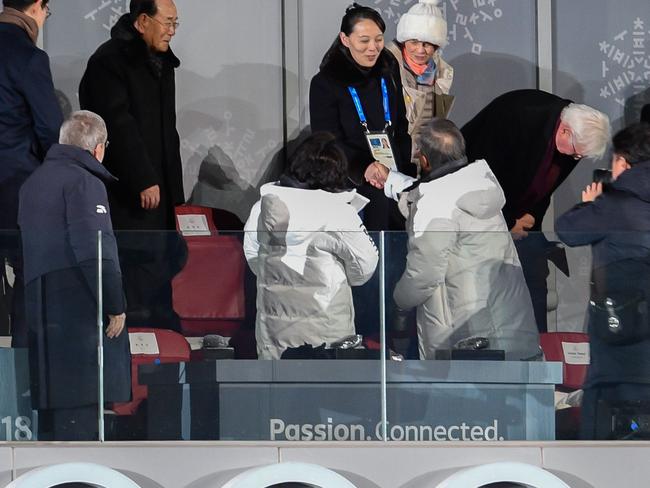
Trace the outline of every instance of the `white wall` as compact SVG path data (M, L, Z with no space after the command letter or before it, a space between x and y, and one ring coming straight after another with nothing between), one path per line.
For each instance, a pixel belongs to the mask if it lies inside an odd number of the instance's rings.
M94 462L120 471L144 488L213 488L244 469L283 462L297 462L315 464L335 471L359 488L436 488L441 480L461 468L500 462L518 462L545 469L559 478L572 488L610 488L618 486L629 488L645 488L650 477L650 466L646 461L650 452L650 444L636 442L595 444L577 443L470 444L446 443L385 445L380 443L366 444L242 444L157 444L86 446L61 445L15 446L12 453L18 476L27 470L46 465L73 462ZM0 448L0 487L7 483L6 470L11 468L10 448Z

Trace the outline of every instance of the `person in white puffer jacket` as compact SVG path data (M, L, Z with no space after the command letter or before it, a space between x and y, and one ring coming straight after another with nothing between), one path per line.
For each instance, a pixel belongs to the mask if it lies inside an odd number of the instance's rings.
M347 161L343 152L336 144L334 136L328 133L315 133L302 143L290 161L288 172L277 182L264 185L261 189L261 199L254 205L245 227L244 251L249 265L257 278L257 307L256 334L258 359L279 359L285 350L309 344L315 347L329 345L355 333L353 305L351 287L363 285L373 276L378 262L378 252L358 214L362 197L348 190Z
M394 300L399 308L406 311L416 307L420 359L435 359L435 350L452 348L457 342L470 337L485 337L489 339L491 349L505 350L506 359L515 360L535 358L539 353L539 339L530 296L514 244L501 211L505 203L504 193L485 160L468 163L463 136L453 123L444 119L435 119L424 127L419 143L420 151L421 178L418 182L412 178L377 167L375 177L370 183L377 187L383 187L387 196L397 199L401 192L400 208L406 216L409 241L406 268L394 291Z

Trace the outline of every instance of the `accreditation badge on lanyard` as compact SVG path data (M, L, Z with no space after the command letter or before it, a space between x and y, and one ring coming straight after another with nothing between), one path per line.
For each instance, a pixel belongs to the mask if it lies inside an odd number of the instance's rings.
M353 87L347 87L352 97L362 125L365 130L365 136L374 159L391 170L397 170L396 162L390 139L387 130L392 124L388 93L386 82L382 77L381 84L384 110L386 125L383 131L369 131L367 121L357 90Z

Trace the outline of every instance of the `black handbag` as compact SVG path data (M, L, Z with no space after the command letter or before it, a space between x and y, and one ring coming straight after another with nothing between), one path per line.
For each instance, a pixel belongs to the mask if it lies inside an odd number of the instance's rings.
M633 344L650 338L650 331L648 307L648 302L643 292L637 290L625 292L609 293L603 299L597 300L593 299L589 302L591 333L607 344L616 345L624 345Z

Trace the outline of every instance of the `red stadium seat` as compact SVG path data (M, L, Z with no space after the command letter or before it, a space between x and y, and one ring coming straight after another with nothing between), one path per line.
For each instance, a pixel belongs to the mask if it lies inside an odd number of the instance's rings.
M540 343L547 361L557 361L563 363L563 382L562 387L567 391L571 391L580 389L585 381L588 364L576 364L569 358L565 357L565 350L563 344L569 345L574 344L589 344L588 335L583 333L557 332L555 333L546 333L540 334Z
M589 344L588 335L583 333L556 332L540 334L540 343L546 360L562 362L563 366L563 384L557 387L557 391L567 393L581 389L586 377L588 366L588 360L587 353ZM556 410L556 438L560 440L573 440L578 439L581 411L580 406Z
M246 265L241 240L235 236L225 236L219 235L213 221L211 209L197 206L181 206L176 209L177 216L190 215L205 217L210 235L183 235L188 247L188 259L184 269L172 280L174 310L179 314L183 333L188 336L203 336L207 334L217 334L228 337L233 337L241 327L245 317L244 280ZM177 217L177 229L182 230Z
M155 334L159 352L158 354L132 354L131 366L132 382L132 401L125 403L114 403L112 410L119 415L134 415L142 402L147 399L148 393L147 386L139 384L138 379L138 367L143 364L150 364L157 361L163 363L186 362L190 360L190 348L188 343L182 335L176 332L162 329L136 328L131 328L128 333L151 333Z

